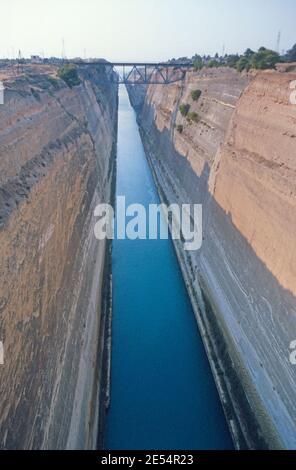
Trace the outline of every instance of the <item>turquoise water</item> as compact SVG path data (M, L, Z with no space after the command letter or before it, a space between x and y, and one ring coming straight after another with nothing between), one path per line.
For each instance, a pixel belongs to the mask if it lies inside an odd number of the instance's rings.
M111 388L111 404L107 417L105 440L106 449L130 450L143 449L147 450L231 449L232 443L214 382L171 240L126 240L113 241L113 310ZM127 204L140 203L146 206L150 203L159 203L159 199L146 158L138 130L135 114L130 104L125 88L121 87L119 94L119 115L116 195L125 195Z

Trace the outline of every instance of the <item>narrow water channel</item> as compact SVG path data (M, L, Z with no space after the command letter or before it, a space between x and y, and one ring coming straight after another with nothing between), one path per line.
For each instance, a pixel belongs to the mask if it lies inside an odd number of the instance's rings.
M171 240L126 240L113 240L113 313L112 336L111 403L107 418L105 440L105 448L123 450L145 449L149 450L168 449L232 449L231 439L214 382ZM126 204L139 203L146 205L160 202L146 158L140 137L134 111L130 105L126 89L121 87L119 93L119 112L116 196L126 196Z

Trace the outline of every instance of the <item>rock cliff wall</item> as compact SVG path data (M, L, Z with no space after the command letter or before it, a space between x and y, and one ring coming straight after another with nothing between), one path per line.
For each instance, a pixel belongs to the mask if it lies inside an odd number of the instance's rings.
M269 71L242 75L231 69L221 68L188 73L183 83L166 86L149 86L147 90L129 87L130 100L137 110L140 129L151 167L163 200L170 203L203 203L203 245L199 252L185 252L181 242L174 243L208 353L222 401L237 446L253 448L296 448L296 410L295 406L296 370L289 360L291 340L296 339L296 291L295 224L296 194L295 177L296 107L290 103L290 84L296 77L296 72ZM190 112L198 113L190 119L182 116L178 109L181 104L190 104ZM194 102L190 92L194 90L201 90L201 96Z
M90 448L96 446L98 392L100 377L101 346L99 339L102 320L101 297L105 256L105 244L95 240L93 233L93 209L97 203L110 201L115 155L117 108L117 88L109 83L101 84L101 73L95 68L79 71L81 84L71 89L57 77L55 68L42 66L38 68L27 67L16 76L9 71L1 76L5 86L5 104L0 107L0 338L4 346L4 365L0 365L0 447L9 449L46 448Z

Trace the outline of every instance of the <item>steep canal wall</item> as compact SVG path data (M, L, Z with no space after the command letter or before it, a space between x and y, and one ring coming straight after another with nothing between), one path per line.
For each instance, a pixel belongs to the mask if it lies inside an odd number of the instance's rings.
M143 141L160 195L165 202L203 203L203 245L199 252L185 252L181 243L175 243L181 267L207 350L225 411L238 447L261 448L296 448L296 413L295 404L296 370L289 360L291 341L296 338L295 235L295 195L295 139L296 107L290 103L290 84L296 77L296 72L269 71L245 75L226 68L219 68L187 73L185 81L167 86L129 87L129 94L137 113Z
M110 201L115 158L117 107L117 87L107 82L101 86L102 69L90 68L78 71L81 83L71 88L59 78L55 67L39 66L24 66L23 70L2 70L1 75L5 88L5 103L0 108L0 338L4 346L4 365L0 365L0 447L6 449L51 448L95 448L98 417L98 391L101 374L102 346L99 340L102 317L101 305L103 274L105 259L105 242L97 241L93 235L93 210L97 203Z

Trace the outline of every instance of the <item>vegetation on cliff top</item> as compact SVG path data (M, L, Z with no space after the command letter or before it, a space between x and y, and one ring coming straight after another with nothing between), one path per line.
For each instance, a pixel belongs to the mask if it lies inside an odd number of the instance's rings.
M260 47L257 52L254 51L249 48L241 55L237 54L226 54L220 57L217 52L214 57L195 54L191 59L193 63L195 70L200 70L204 67L215 67L226 66L235 68L239 71L254 69L259 69L259 70L275 68L276 63L283 63L296 62L296 43L292 48L285 53L281 55L275 51L268 49L264 47ZM182 58L183 61L190 60L187 58ZM179 59L175 61L177 63Z
M286 56L287 62L296 62L296 44L294 44L294 46L287 52L285 58Z
M276 63L280 62L280 58L279 54L271 50L261 47L257 53L249 49L247 49L243 56L242 55L236 64L236 67L238 71L254 69L260 69L258 70L266 69L270 69L275 67Z
M80 84L81 82L78 75L77 68L74 64L67 64L60 68L58 72L58 76L71 88Z

